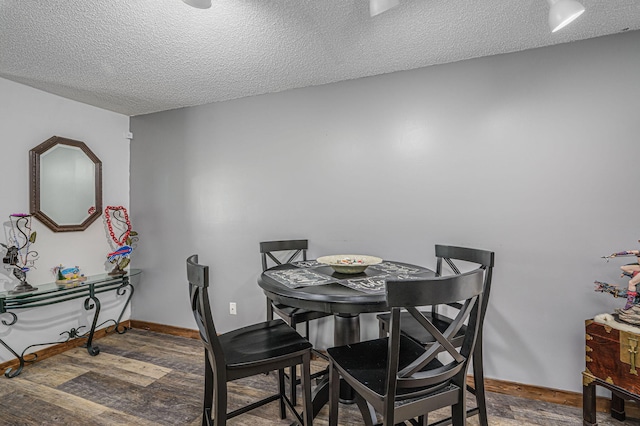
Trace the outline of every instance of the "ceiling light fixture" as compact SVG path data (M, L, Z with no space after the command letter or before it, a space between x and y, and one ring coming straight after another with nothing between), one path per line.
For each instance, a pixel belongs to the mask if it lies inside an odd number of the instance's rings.
M203 9L207 9L211 7L212 5L211 0L183 0L183 2L195 8Z
M549 17L549 25L552 32L556 32L570 23L580 16L585 10L585 8L582 4L575 0L547 0L550 6Z
M399 5L399 0L370 0L370 16L373 17L395 7Z

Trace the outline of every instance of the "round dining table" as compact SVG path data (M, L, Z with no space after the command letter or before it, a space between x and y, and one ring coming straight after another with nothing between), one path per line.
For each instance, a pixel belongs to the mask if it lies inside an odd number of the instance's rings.
M334 347L360 342L360 314L388 311L384 286L387 279L418 279L432 277L436 274L428 268L406 263L386 260L377 265L368 266L361 274L344 274L334 271L332 267L310 260L275 266L263 272L258 279L258 284L270 300L293 307L334 314ZM321 383L314 391L314 417L328 399L328 383ZM341 402L353 402L353 391L348 388L341 388ZM364 418L366 407L360 407Z

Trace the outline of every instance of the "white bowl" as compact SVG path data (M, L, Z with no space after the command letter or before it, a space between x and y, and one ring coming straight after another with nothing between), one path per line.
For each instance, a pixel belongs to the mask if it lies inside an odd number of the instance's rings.
M382 262L382 258L366 255L361 255L350 254L346 255L336 255L324 256L317 259L317 262L331 266L336 272L344 274L355 274L364 272L368 266L378 264Z

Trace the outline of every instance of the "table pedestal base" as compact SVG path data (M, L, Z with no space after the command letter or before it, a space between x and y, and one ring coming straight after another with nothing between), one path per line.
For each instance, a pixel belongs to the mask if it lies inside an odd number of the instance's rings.
M335 346L341 346L360 342L360 323L358 314L336 314L334 317L334 342ZM339 402L346 404L351 404L356 403L362 414L365 426L372 426L376 421L375 413L365 400L357 396L352 388L345 382L341 381ZM326 375L314 390L312 395L313 403L313 417L315 418L318 413L329 400L329 381Z
M356 314L351 315L347 314L334 315L334 342L335 346L342 346L360 342L360 327L359 316ZM340 391L340 402L347 404L352 404L355 402L354 391L350 386L343 382L341 382Z

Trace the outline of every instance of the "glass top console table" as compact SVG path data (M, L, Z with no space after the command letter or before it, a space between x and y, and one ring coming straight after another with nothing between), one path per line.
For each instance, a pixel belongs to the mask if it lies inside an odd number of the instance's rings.
M27 354L28 350L36 346L60 344L75 338L87 338L85 346L89 354L93 356L98 355L100 349L93 344L94 332L99 328L108 323L112 323L113 329L106 331L115 331L121 335L128 330L119 323L133 295L134 289L133 282L137 280L142 271L138 269L131 269L124 275L112 275L104 274L88 276L86 280L67 288L54 282L37 285L37 290L28 293L12 294L8 292L0 292L0 322L4 325L9 327L15 325L18 321L18 311L25 309L34 309L77 299L84 299L83 308L88 311L94 309L93 320L89 331L81 333L82 326L60 333L61 336L66 334L67 339L62 342L37 343L27 346L20 354L11 348L6 342L0 339L0 344L15 356L19 365L16 369L8 368L5 372L5 377L12 378L20 374L26 362L34 362L38 358L36 353ZM120 296L128 295L117 319L109 319L97 325L100 309L100 301L97 295L107 292L114 292Z

